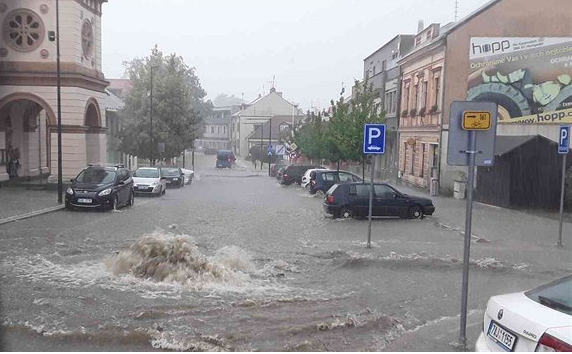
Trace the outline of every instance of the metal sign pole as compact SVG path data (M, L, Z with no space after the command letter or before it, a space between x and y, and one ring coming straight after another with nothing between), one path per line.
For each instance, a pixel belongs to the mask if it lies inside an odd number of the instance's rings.
M464 250L463 263L462 296L461 313L460 334L460 344L464 347L466 347L466 331L468 296L468 288L469 268L472 215L473 191L473 186L475 175L476 140L476 131L472 130L468 131L469 143L469 150L466 151L468 159L468 170L469 168L467 191L466 214L465 227Z
M372 216L372 206L373 202L374 186L374 174L375 162L375 158L372 157L371 172L370 188L369 199L369 216L368 231L367 248L371 248L371 236Z
M562 174L561 189L560 204L559 227L559 234L557 246L562 247L563 245L562 241L563 221L564 196L565 189L566 169L566 159L567 155L563 154L562 155Z

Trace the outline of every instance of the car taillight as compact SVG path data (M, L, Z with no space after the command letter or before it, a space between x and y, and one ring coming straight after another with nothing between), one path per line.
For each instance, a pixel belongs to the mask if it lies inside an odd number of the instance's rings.
M283 177L288 177L288 174L283 174Z
M228 159L228 162L231 162L231 159Z
M327 203L330 204L334 204L334 197L335 196L331 195L327 197Z
M564 342L563 341L552 336L546 333L544 333L540 339L535 352L572 352L572 345Z

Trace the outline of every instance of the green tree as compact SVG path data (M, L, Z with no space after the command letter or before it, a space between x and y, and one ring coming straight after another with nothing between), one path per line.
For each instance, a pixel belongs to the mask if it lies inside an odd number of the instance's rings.
M126 69L126 75L131 81L133 88L127 95L124 108L120 113L123 124L123 128L120 134L122 141L119 148L124 152L144 158L150 158L150 149L153 149L153 157L169 158L179 156L182 151L191 147L196 138L202 136L202 119L212 111L212 105L210 101L205 101L206 92L202 88L194 69L185 64L183 58L174 54L166 56L155 46L148 57L135 59L125 63ZM151 104L150 94L151 90L151 72L153 72L153 114L152 137L150 124ZM165 153L159 154L158 143L165 143Z
M342 96L337 102L331 101L332 111L332 116L329 122L329 130L328 135L331 139L331 146L338 147L337 155L341 160L360 161L365 165L365 157L363 153L363 130L364 124L371 123L385 123L385 117L383 113L380 113L379 107L375 104L376 95L371 84L366 80L362 83L356 80L355 83L352 97L347 103Z

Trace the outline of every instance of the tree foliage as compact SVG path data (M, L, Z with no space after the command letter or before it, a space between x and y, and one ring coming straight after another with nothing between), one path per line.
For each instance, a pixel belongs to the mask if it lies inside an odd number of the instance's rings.
M362 151L363 139L363 128L365 123L385 123L385 118L374 102L376 95L372 87L367 80L363 83L355 82L352 98L347 103L342 96L337 102L331 101L331 115L327 121L322 113L308 113L306 119L294 128L293 140L305 155L313 159L325 159L333 162L342 160L351 161L363 160L364 156Z
M167 158L179 156L182 151L191 147L196 138L202 136L201 122L212 110L212 105L210 101L205 101L206 92L202 88L193 68L189 67L184 61L182 57L175 54L165 55L155 46L148 57L135 59L129 62L123 63L126 67L126 75L131 81L133 88L127 95L124 108L120 113L123 125L120 135L122 139L120 148L123 152L143 158L150 158L150 148L153 148L153 158ZM151 107L151 72L153 72L153 113L152 138L150 121ZM165 143L165 153L159 154L158 143Z

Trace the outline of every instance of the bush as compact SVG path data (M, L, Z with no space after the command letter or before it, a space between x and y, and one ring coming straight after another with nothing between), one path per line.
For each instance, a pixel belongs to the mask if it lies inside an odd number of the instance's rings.
M425 107L423 107L419 110L418 114L419 116L424 117L425 115L425 111L426 111Z
M406 109L402 111L401 114L402 117L407 117L409 112L408 111L407 109Z
M432 114L438 111L438 107L437 105L433 105L430 110L431 115Z
M417 115L417 110L418 109L414 108L410 110L409 113L410 116L413 117Z

